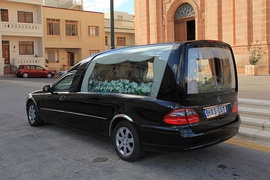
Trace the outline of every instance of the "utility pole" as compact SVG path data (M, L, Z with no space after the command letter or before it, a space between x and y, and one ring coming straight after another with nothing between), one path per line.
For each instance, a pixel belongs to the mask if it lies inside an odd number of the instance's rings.
M111 41L111 49L115 49L115 44L114 29L114 1L112 0L110 0L110 25Z

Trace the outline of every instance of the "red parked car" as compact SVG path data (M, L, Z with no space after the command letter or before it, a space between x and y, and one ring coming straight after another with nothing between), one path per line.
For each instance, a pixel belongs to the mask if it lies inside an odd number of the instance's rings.
M19 65L18 69L15 72L15 73L17 76L18 77L22 77L26 78L31 77L45 77L50 78L55 76L55 72L51 71L52 70L47 70L44 68L40 66L36 65Z

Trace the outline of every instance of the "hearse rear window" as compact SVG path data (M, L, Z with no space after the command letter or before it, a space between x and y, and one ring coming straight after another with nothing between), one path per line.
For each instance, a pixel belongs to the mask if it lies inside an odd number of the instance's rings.
M189 94L193 94L213 92L228 90L232 89L236 87L235 77L235 73L232 54L229 48L225 46L223 47L193 47L188 49L188 78L187 87L188 85L187 92Z
M161 46L145 46L133 48L130 48L108 52L97 57L92 61L87 70L84 78L81 91L86 92L114 93L129 94L139 95L144 96L149 96L156 97L159 91L160 85L164 72L167 62L169 56L173 45L163 45Z

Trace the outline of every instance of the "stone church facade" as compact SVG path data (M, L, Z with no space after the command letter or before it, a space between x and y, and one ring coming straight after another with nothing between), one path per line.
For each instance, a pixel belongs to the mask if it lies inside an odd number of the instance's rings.
M259 70L259 74L270 74L269 44L270 42L270 0L135 0L135 24L136 44L144 44L178 41L209 39L223 41L230 44L233 48L239 73L241 74L245 73L245 65L249 64L249 58L248 45L253 44L262 48L262 59L258 62Z

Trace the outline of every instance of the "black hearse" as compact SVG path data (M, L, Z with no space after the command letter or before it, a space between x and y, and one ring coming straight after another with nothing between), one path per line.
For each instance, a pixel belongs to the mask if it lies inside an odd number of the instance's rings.
M33 92L28 95L26 108L29 122L31 126L37 126L49 122L88 132L104 135L110 138L119 157L127 161L134 161L143 156L145 151L168 150L176 151L189 150L213 145L224 141L237 134L240 124L240 119L237 100L238 88L236 66L232 50L229 44L217 41L199 40L201 41L181 42L147 45L112 50L94 55L80 62L55 82L52 86L48 85L41 90Z

